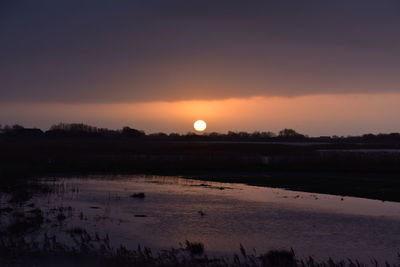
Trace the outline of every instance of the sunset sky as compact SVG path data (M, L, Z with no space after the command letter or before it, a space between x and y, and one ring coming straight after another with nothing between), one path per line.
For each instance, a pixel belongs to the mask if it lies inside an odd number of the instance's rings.
M293 128L308 135L347 135L384 132L400 132L400 2L379 0L296 1L204 0L153 0L137 1L85 0L36 1L4 0L0 2L0 124L21 124L28 127L36 126L45 129L58 122L81 122L101 127L118 128L127 125L149 132L187 132L193 130L192 125L195 120L202 119L208 123L207 131L278 131L283 128Z

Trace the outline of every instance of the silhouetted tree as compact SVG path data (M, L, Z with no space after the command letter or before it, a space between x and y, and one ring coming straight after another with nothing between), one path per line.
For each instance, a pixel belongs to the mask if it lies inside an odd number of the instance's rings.
M60 124L52 125L50 128L46 133L47 135L56 136L73 136L77 137L82 136L95 136L99 135L98 128L94 126L87 125L82 123L58 123Z
M18 124L15 124L12 126L12 130L15 131L19 131L24 129L24 127Z
M145 132L140 130L134 129L127 126L124 126L122 130L122 135L128 137L141 137L145 136Z
M95 133L97 133L97 127L92 126L81 123L58 123L60 124L53 125L50 127L50 131L56 131L75 132Z
M249 133L241 131L241 132L238 133L238 136L241 138L247 138L251 135Z
M286 129L288 128L284 129L279 132L279 136L282 137L303 137L305 136L296 132L296 131L292 129Z
M15 125L9 126L10 125L5 125L0 131L0 133L9 136L20 136L25 137L34 136L38 136L43 134L42 130L41 130L37 128L26 128L20 125L16 124Z
M213 132L206 134L207 136L212 137L220 137L224 135L221 134L216 132Z
M228 131L227 136L230 137L238 137L238 133L232 131Z

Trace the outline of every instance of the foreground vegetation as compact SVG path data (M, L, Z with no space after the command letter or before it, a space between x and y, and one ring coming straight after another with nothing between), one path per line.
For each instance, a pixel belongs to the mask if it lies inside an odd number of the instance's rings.
M41 245L28 243L22 239L9 241L2 238L0 240L0 265L14 267L53 266L84 267L126 267L137 266L144 267L161 266L170 267L176 266L193 267L197 266L228 267L239 267L243 266L250 267L323 267L321 266L338 267L383 266L390 267L400 266L400 264L393 264L386 262L381 264L375 260L365 263L350 259L342 260L329 259L325 261L318 261L311 257L304 259L297 258L293 250L272 250L262 254L257 255L253 254L248 254L244 248L240 246L240 253L234 254L230 257L210 257L205 254L201 243L193 243L186 241L185 245L179 248L173 248L154 253L151 249L138 247L139 248L131 250L122 246L115 249L110 247L107 239L100 239L93 241L90 236L82 234L81 242L79 247L68 247L59 242L54 238L45 237L45 242Z
M400 264L385 262L383 263L373 259L369 262L363 263L357 260L348 259L342 260L328 259L324 261L312 258L298 258L293 250L271 250L265 253L258 254L254 252L248 253L244 247L240 246L239 253L235 253L231 256L209 256L203 244L199 242L186 242L178 247L155 252L150 249L139 246L135 249L129 249L123 246L115 248L111 246L110 238L106 235L102 237L97 233L91 234L83 228L76 227L62 230L70 235L73 243L68 245L57 240L56 236L48 236L45 232L42 238L35 241L30 240L25 235L37 231L41 232L41 226L53 220L61 224L66 218L64 212L68 211L68 207L60 207L53 218L46 217L39 208L34 208L26 214L10 210L0 212L12 213L13 218L8 225L3 225L0 234L0 266L19 267L32 267L36 266L49 267L57 266L74 267L129 267L134 266L147 267L171 267L175 266L194 267L198 266L227 267L239 267L243 266L250 267L318 267L322 266L337 267L351 267L372 266L399 267Z

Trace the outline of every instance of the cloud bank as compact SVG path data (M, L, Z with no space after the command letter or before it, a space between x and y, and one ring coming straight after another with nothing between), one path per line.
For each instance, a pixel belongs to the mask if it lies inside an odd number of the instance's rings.
M0 102L53 102L76 103L166 101L235 98L257 96L299 96L313 94L324 94L400 92L400 5L398 1L357 1L353 0L325 1L275 1L213 0L193 1L183 0L113 1L99 0L27 1L1 1L0 7Z

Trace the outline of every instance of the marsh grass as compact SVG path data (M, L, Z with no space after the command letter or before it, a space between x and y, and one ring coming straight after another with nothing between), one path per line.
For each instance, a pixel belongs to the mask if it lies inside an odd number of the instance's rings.
M293 250L273 250L259 254L254 251L250 253L241 245L239 251L231 256L219 257L213 257L209 256L203 243L199 242L192 242L187 240L177 248L172 248L155 252L148 248L139 246L133 249L124 246L112 247L110 238L107 234L102 236L97 232L91 233L79 226L70 227L65 230L59 230L67 234L72 242L59 241L56 236L50 236L45 232L42 237L34 240L27 238L27 234L44 228L46 221L52 219L56 221L60 213L69 215L70 207L60 207L48 214L43 213L39 208L32 208L24 212L25 206L6 214L11 217L9 224L4 226L6 230L0 233L0 266L19 267L32 267L36 266L47 267L59 266L72 267L125 267L138 266L148 267L152 266L159 267L163 266L168 267L178 266L189 267L229 267L325 267L354 267L371 266L400 267L400 264L380 263L374 259L367 263L362 263L357 260L348 259L339 261L331 259L324 261L319 261L311 257L305 258L298 258ZM59 226L64 223L58 220Z
M25 213L16 211L12 213L10 222L3 232L0 232L3 235L7 234L16 235L24 235L35 231L39 229L42 225L44 221L43 215L40 209L35 209Z
M211 257L207 254L204 244L200 242L192 242L187 240L177 248L172 248L155 252L148 248L139 246L134 249L123 246L113 247L107 234L103 236L96 232L92 233L79 226L71 227L63 231L69 236L72 242L66 244L64 239L61 243L54 235L50 236L45 232L37 241L27 238L27 233L39 230L46 222L44 213L38 208L33 208L23 213L24 207L10 212L11 219L5 231L0 233L0 266L19 267L52 267L56 266L69 267L130 267L134 266L147 267L181 267L240 267L244 266L249 267L354 267L371 266L400 267L400 265L386 263L382 264L374 259L367 264L351 259L337 261L332 259L325 261L318 261L311 257L303 259L296 257L294 250L272 250L258 255L254 250L250 253L241 245L238 253L223 257ZM72 209L69 207L59 207L47 215L56 221L60 214L68 213ZM63 222L58 220L60 226Z
M241 245L239 253L229 257L209 257L204 252L204 247L202 243L186 241L185 246L154 252L150 249L139 246L135 249L129 249L123 246L116 248L111 247L108 236L101 238L97 233L93 236L83 229L72 229L68 232L73 236L77 246L67 246L57 241L56 237L50 237L44 234L44 240L41 244L33 242L28 242L22 237L16 238L0 237L0 266L27 267L40 266L47 267L54 266L124 267L139 266L148 267L152 266L159 267L163 266L167 267L180 266L187 267L191 266L198 267L240 267L244 266L249 267L351 267L374 266L398 267L400 265L386 263L381 265L374 259L368 265L352 259L336 261L332 259L325 261L318 261L310 257L306 259L298 259L293 250L272 250L266 253L258 255L254 253L248 253Z
M191 242L187 240L186 239L185 245L185 249L193 255L202 255L204 252L204 245L200 242Z

